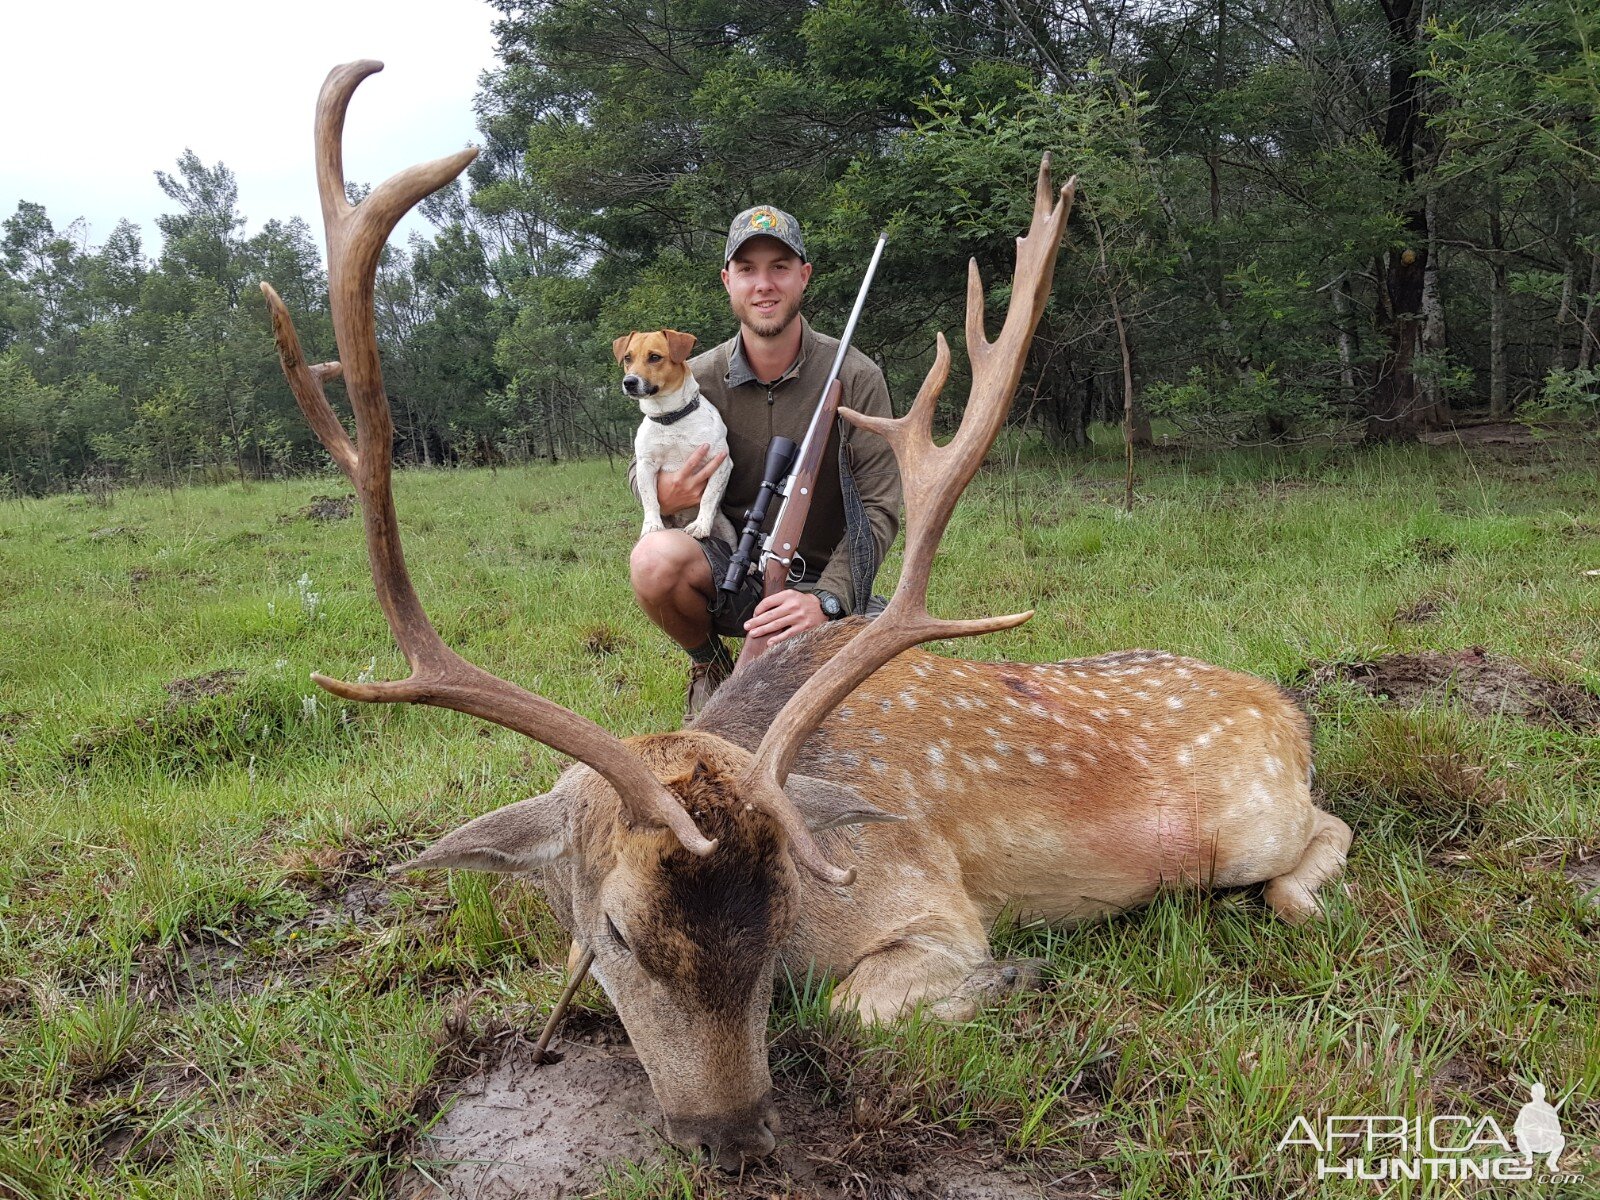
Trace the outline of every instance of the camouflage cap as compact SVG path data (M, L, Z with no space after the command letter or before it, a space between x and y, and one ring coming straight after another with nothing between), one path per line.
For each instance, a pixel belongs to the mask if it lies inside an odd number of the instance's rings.
M745 210L736 216L730 226L724 253L724 266L731 260L741 246L752 238L762 236L775 238L795 252L803 262L807 260L800 224L793 216L771 205L759 205Z

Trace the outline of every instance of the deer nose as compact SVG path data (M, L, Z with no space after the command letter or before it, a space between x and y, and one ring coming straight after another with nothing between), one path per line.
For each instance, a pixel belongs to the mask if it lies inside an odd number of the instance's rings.
M674 1142L687 1151L706 1151L719 1169L735 1173L743 1167L745 1160L764 1157L772 1152L776 1144L777 1112L769 1093L755 1104L731 1113L673 1117L667 1117L668 1134Z

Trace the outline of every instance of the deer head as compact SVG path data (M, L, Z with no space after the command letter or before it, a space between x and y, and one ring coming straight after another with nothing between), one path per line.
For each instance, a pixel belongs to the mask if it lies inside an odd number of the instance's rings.
M1074 188L1070 181L1056 197L1042 163L1029 233L1018 241L1016 271L1004 327L993 343L983 335L983 289L974 263L969 276L967 335L974 386L956 438L942 448L931 442L931 417L951 359L941 334L933 367L908 416L891 422L841 409L843 417L890 440L905 478L907 548L899 586L887 610L794 694L753 754L712 735L685 731L620 740L585 718L468 663L444 644L423 610L406 570L391 487L393 429L378 358L372 295L378 255L397 222L412 206L459 174L477 153L470 150L401 171L355 206L345 200L341 142L344 115L356 86L382 64L365 60L334 68L322 88L316 114L316 162L328 247L330 296L339 362L307 365L288 312L269 284L263 282L285 375L306 418L359 494L376 597L413 672L403 681L353 684L314 674L317 684L346 700L420 703L455 709L515 730L577 759L548 793L487 814L451 833L406 867L475 869L535 875L574 938L595 951L594 972L615 1004L668 1118L669 1134L683 1145L709 1147L724 1166L771 1149L773 1116L764 1035L776 959L810 887L849 888L856 872L831 862L814 835L844 826L892 819L847 785L791 773L797 750L838 702L893 656L922 641L1008 629L1032 613L967 621L936 621L925 608L929 567L954 505L1002 426L1045 300ZM356 419L353 445L326 397L323 382L342 377Z

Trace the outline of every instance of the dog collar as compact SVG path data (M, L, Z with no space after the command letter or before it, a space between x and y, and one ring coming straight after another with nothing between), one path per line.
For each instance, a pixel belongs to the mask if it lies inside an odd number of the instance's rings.
M683 407L670 413L658 415L652 414L647 414L648 419L662 425L670 425L684 418L696 410L700 403L700 397L697 395Z

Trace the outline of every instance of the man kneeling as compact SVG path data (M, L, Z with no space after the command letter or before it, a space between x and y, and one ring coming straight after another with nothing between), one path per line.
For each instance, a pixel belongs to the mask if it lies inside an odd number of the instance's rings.
M715 536L699 542L678 530L661 530L641 537L631 556L630 581L643 612L690 654L692 661L684 722L692 720L731 671L733 659L722 637L762 636L774 643L841 616L867 609L873 578L899 528L900 479L892 451L882 438L837 421L829 436L804 533L789 578L791 586L763 599L759 573L748 575L737 597L719 599L720 584L734 548ZM689 361L702 393L726 423L733 468L720 508L737 530L756 495L768 445L776 434L802 443L838 347L838 340L819 334L799 314L811 274L798 221L775 207L758 206L735 217L727 240L721 277L740 328L733 338ZM662 514L698 507L705 485L725 458L702 447L677 471L656 476ZM841 405L873 415L892 416L886 383L877 365L852 347L841 370ZM844 432L844 460L859 503L847 502L840 472L840 432Z

